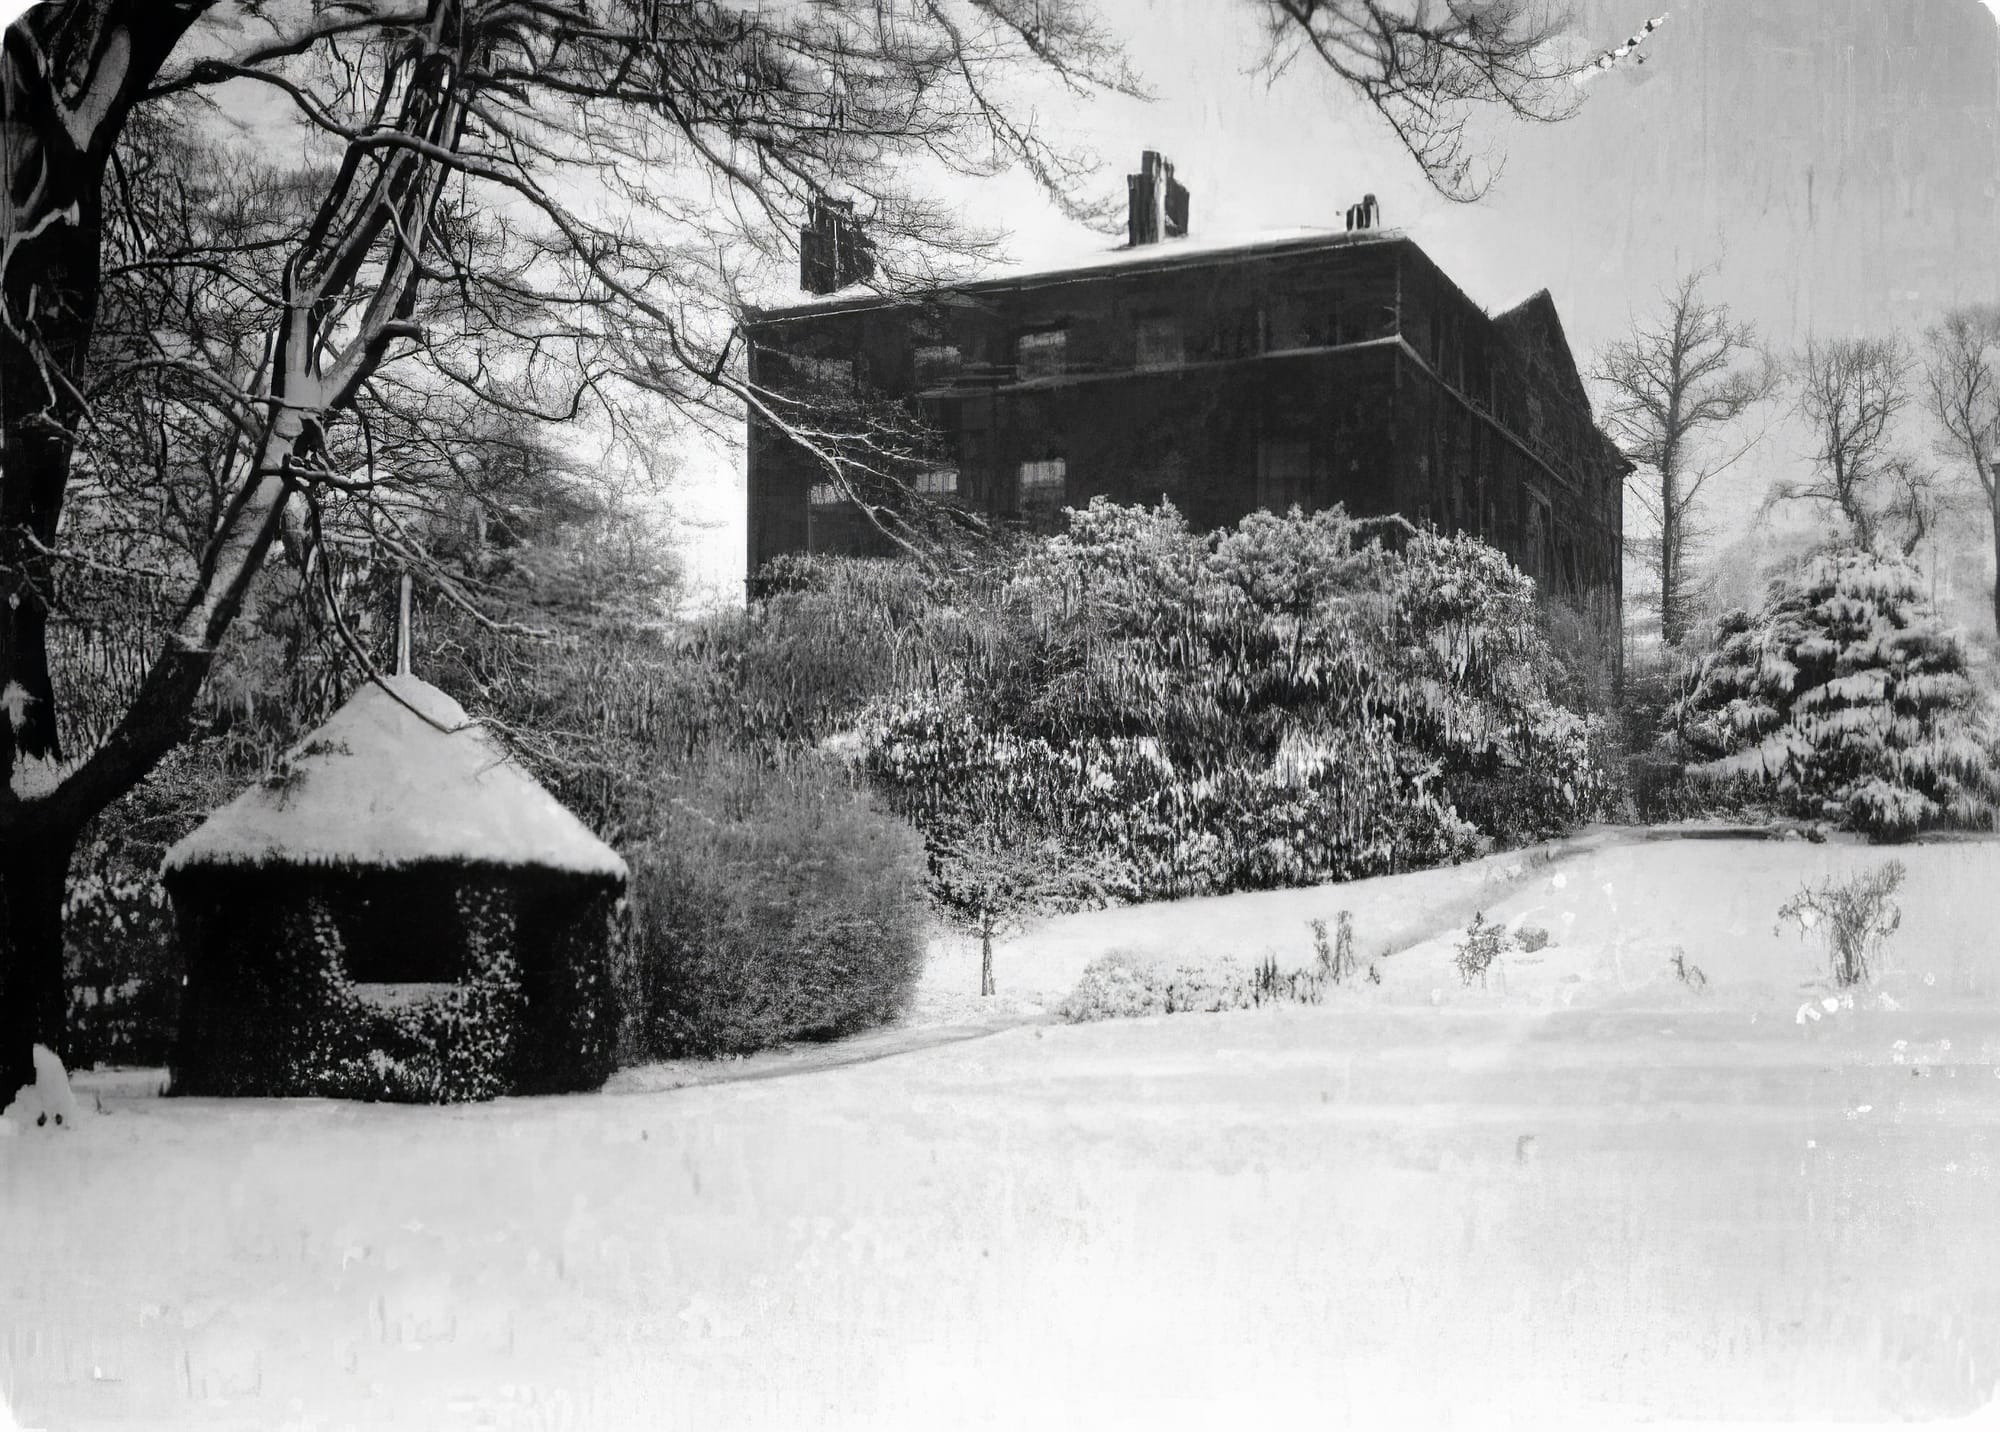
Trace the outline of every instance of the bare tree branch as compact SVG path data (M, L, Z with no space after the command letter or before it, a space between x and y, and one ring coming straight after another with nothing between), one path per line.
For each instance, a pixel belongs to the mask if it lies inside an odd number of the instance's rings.
M1760 432L1719 448L1716 439L1772 394L1776 370L1760 350L1754 326L1734 320L1726 306L1705 300L1701 289L1711 270L1693 270L1660 294L1656 316L1639 324L1630 338L1613 343L1600 354L1592 376L1606 394L1602 421L1635 468L1627 484L1654 529L1647 551L1659 583L1663 637L1678 644L1694 618L1699 501L1708 483L1735 465L1762 438Z

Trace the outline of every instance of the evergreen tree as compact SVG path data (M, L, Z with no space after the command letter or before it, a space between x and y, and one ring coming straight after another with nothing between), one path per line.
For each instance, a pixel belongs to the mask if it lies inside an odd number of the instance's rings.
M1881 842L1905 839L1928 827L1991 825L2000 786L1988 703L1968 673L1964 649L1922 595L1919 575L1906 561L1849 546L1820 553L1774 584L1760 613L1736 611L1722 619L1718 641L1694 669L1690 693L1668 713L1679 746L1696 778L1764 784L1795 815L1836 820Z

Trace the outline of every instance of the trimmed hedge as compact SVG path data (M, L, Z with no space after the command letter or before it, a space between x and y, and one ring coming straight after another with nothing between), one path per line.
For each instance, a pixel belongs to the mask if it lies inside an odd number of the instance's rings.
M793 1040L839 1037L892 1020L903 1011L920 973L926 946L923 846L907 824L875 811L839 770L809 755L776 765L746 754L717 749L704 760L662 778L659 830L651 840L631 851L635 980L638 988L638 1044L652 1058L746 1053Z

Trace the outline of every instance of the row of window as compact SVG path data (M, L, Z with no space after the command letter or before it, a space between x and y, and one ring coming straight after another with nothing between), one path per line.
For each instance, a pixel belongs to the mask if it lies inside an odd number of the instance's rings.
M1380 303L1371 308L1351 307L1333 298L1283 297L1256 311L1244 334L1221 345L1228 350L1280 351L1337 345L1394 332L1394 309ZM1187 362L1187 345L1182 318L1170 313L1138 316L1133 325L1133 368L1144 371L1176 368ZM1014 342L1015 373L1020 380L1054 377L1071 371L1068 328L1057 326L1022 332ZM949 383L962 369L962 352L956 344L933 343L914 349L914 377L919 388Z
M1282 513L1294 505L1307 506L1313 502L1313 449L1311 443L1300 440L1271 440L1259 443L1256 476L1258 505ZM1548 500L1517 490L1525 567L1534 574L1552 568L1551 575L1572 590L1580 590L1584 565L1569 535L1557 532ZM1061 456L1022 462L1017 469L1019 507L1024 514L1053 516L1067 497L1067 461ZM919 474L912 486L921 494L950 497L960 491L957 469L939 468ZM809 489L810 506L821 511L842 507L847 499L832 482L818 482ZM1497 511L1490 498L1484 505L1485 531L1495 536ZM1416 521L1426 525L1436 516L1429 501L1417 506ZM1473 515L1453 501L1450 519L1455 525Z
M916 474L910 486L918 494L940 497L957 495L959 489L959 473L954 468L938 468ZM811 484L808 495L808 504L815 508L831 508L841 506L847 499L837 485L828 480Z
M1022 463L1018 469L1019 490L1023 504L1054 498L1059 500L1067 487L1066 459L1059 457ZM960 489L959 472L953 468L940 468L919 473L911 484L914 491L923 495L942 497L957 495ZM846 503L847 497L837 485L829 481L812 483L808 492L809 506L818 509L838 508Z
M1302 440L1260 442L1257 457L1257 487L1259 504L1281 512L1294 504L1306 504L1313 500L1313 445ZM1017 494L1022 508L1059 507L1067 491L1067 459L1059 456L1022 462L1017 469ZM920 473L911 484L917 493L932 496L952 496L959 492L959 472L954 468L941 468ZM816 509L836 508L847 502L844 492L832 482L820 481L809 487L808 503Z

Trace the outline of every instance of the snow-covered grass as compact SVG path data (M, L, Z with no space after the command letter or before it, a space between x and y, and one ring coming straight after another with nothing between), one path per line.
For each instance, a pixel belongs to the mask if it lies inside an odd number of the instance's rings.
M1229 955L1248 968L1273 955L1284 968L1309 964L1315 956L1310 922L1317 917L1332 927L1340 909L1353 913L1356 951L1364 966L1386 951L1400 949L1497 903L1556 863L1624 839L1620 831L1605 830L1456 866L1343 884L1193 899L1088 912L1042 920L996 949L995 970L1000 997L1024 1006L1051 1008L1071 990L1090 961L1111 950L1199 963ZM961 936L938 940L918 991L918 1014L926 1020L942 1009L961 1008L966 993L978 990L979 950L977 942Z
M2000 942L1991 937L2000 845L1905 848L1904 920L1873 984L1839 1004L1817 949L1773 928L1777 907L1805 881L1879 864L1888 853L1855 846L1701 841L1598 845L1545 865L1506 861L1332 889L1069 917L1001 951L1002 991L1061 990L1098 943L1259 956L1262 943L1309 957L1308 918L1347 907L1383 982L1340 990L1324 1005L1071 1026L1037 1023L836 1067L692 1087L640 1070L598 1095L445 1109L154 1099L146 1076L81 1075L75 1128L0 1139L0 1389L28 1427L544 1428L1606 1426L1645 1412L1688 1419L1973 1417L2000 1381L2000 1240L1993 1237L2000 1096ZM1473 910L1550 929L1547 949L1504 955L1483 988L1459 981L1452 946ZM947 1016L959 990L947 951L928 997ZM1708 978L1694 989L1669 966L1676 945Z

